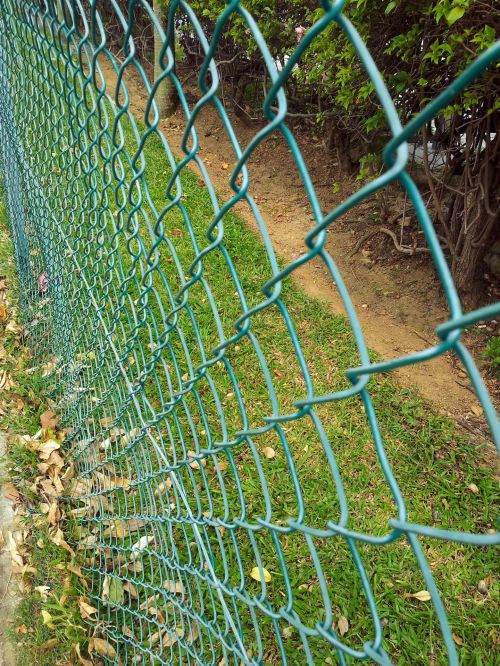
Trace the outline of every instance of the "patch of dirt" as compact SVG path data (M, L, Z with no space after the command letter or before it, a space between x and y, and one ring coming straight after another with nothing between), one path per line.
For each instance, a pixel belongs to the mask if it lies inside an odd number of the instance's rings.
M6 438L0 432L0 666L15 666L15 658L14 647L6 635L15 619L15 612L19 599L17 584L12 572L11 557L9 549L9 532L15 532L15 513L13 504L9 498L4 481L8 476L3 462L6 452Z
M356 255L350 256L357 241L367 230L374 229L370 219L374 201L366 201L350 212L347 219L334 223L329 229L326 247L336 262L349 291L369 346L385 359L393 359L425 349L439 341L434 332L436 326L448 320L448 313L435 271L423 254L417 257L396 253L389 237L379 234L364 245ZM279 137L274 135L262 142L249 161L250 193L258 205L277 255L288 263L305 252L304 238L313 226L313 217L299 174L293 163L290 147ZM455 355L446 354L431 361L403 368L395 372L404 386L414 385L439 412L455 417L469 430L485 434L483 419L477 417L478 404L467 375ZM215 108L209 105L202 112L196 122L200 145L199 154L208 170L213 184L222 197L230 196L229 178L236 161L230 141ZM327 160L320 140L308 128L307 133L295 132L296 139L307 164L323 210L329 211L349 194L347 183L337 183L333 189L335 161ZM313 260L293 272L293 277L306 293L328 303L332 313L345 313L341 298L322 261ZM186 119L180 109L174 116L159 123L176 157L184 156L181 144ZM133 72L125 75L132 113L143 119L147 93L139 76ZM245 147L259 129L258 123L247 124L230 112L230 118L240 144ZM107 60L100 62L111 95L113 95L116 77ZM258 227L248 207L238 204L235 209L255 231ZM421 235L419 245L425 245ZM399 234L399 225L393 228Z

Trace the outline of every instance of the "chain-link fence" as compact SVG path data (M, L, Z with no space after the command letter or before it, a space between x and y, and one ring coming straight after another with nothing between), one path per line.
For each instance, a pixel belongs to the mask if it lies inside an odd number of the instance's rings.
M439 544L459 542L467 552L498 543L498 535L474 525L467 531L427 522L407 506L413 493L404 482L421 434L403 428L419 409L421 424L431 419L415 397L398 398L388 373L453 351L466 369L496 443L500 438L497 415L472 357L459 339L465 328L500 314L499 303L464 315L438 239L418 188L407 171L408 140L500 56L500 43L487 50L404 128L368 49L342 11L344 2L320 2L324 11L279 69L244 3L229 1L209 39L188 2L170 1L169 27L176 12L206 55L198 73L199 98L189 101L175 73L171 34L165 35L148 3L4 0L0 8L0 147L4 186L19 274L21 308L35 362L47 377L48 390L68 433L66 445L77 470L67 510L90 585L88 592L101 657L106 663L198 664L343 663L365 659L379 664L427 662L427 648L416 628L403 624L399 646L387 636L388 616L398 611L388 584L381 592L380 580L389 574L413 584L416 622L431 641L443 638L436 660L456 664L458 646L431 571ZM449 319L438 326L439 343L389 361L371 359L345 282L324 244L337 219L394 181L399 181L412 204L447 300ZM392 136L384 149L384 171L331 211L323 211L287 118L286 84L315 38L333 22L347 35L372 82ZM287 264L278 259L258 204L252 196L251 156L272 133L289 144L290 164L307 195L312 223L301 255ZM244 21L267 68L269 84L262 110L267 120L242 149L221 100L216 56L218 41L234 15ZM214 190L208 160L200 154L198 133L204 108L213 107L232 144L229 198ZM315 258L322 262L343 302L346 318L334 316L321 304L307 298L287 277ZM161 129L155 95L167 79L176 86L185 120L181 149L174 151ZM162 74L153 86L134 45L134 19L138 10L163 39ZM144 115L134 114L126 77L133 76L145 94ZM122 33L120 52L105 28L111 12ZM255 220L250 231L236 211L243 205ZM397 424L397 436L388 433L388 424Z

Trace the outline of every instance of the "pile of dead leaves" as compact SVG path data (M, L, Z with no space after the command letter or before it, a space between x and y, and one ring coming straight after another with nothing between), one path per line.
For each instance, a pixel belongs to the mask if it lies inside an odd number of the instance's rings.
M53 429L57 422L53 413L49 411L42 414L41 419L42 428L33 436L25 435L18 435L11 438L10 444L21 445L37 454L39 459L37 466L39 473L31 482L28 487L31 492L39 501L38 506L33 506L33 500L29 500L18 488L13 488L16 496L12 497L13 485L9 485L11 496L17 503L18 515L30 515L35 524L48 523L48 527L50 539L53 543L65 549L74 557L75 553L65 540L61 527L61 521L66 517L60 505L60 498L64 495L65 485L73 476L73 465L66 462L61 447L64 434L58 435ZM23 576L29 572L29 564L23 559L22 547L11 551L14 572ZM46 427L50 422L51 428ZM24 478L23 485L27 482Z
M88 639L88 627L85 622L94 621L95 633L99 633L96 618L98 610L92 606L88 597L81 593L87 586L74 550L66 541L63 530L63 526L68 517L64 498L70 486L75 484L73 464L67 460L62 447L65 433L58 430L58 419L53 411L45 411L40 418L41 429L34 435L15 435L10 438L9 447L23 448L37 456L36 472L33 479L25 479L25 470L13 471L13 479L3 485L4 493L15 507L19 529L7 533L6 546L10 552L13 573L18 577L19 588L22 593L38 595L41 602L41 618L44 626L53 631L55 636L36 648L42 652L56 647L69 626L74 634L81 635L83 641L73 643L69 646L73 655L58 662L59 666L79 665L90 666L103 663L99 656L117 655L114 647L96 635ZM62 576L62 593L52 590L50 585L36 585L37 569L32 563L34 548L44 548L44 540L39 537L42 532L45 538L68 554L63 558L64 562L56 565ZM34 629L22 624L15 628L21 642L24 635L32 634ZM89 659L81 646L88 642Z

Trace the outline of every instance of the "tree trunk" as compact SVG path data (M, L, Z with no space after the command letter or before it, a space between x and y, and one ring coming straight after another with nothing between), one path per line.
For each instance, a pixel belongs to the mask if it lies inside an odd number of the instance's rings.
M171 78L168 77L163 79L155 94L155 98L161 118L166 118L172 115L175 111L178 105L179 100L176 88ZM154 79L159 78L164 70L161 66L160 61L160 56L164 43L159 33L155 28L154 33ZM154 0L153 5L153 9L158 21L164 30L166 29L168 17L168 0ZM170 46L175 58L175 34L173 31Z
M469 237L465 240L462 251L453 263L453 276L456 288L463 298L466 304L469 305L474 301L473 295L477 286L478 268L480 267L482 258L485 252L484 247L474 247Z
M330 127L326 142L328 152L332 153L336 153L338 162L342 172L346 175L351 175L354 171L354 164L351 156L350 143L350 137L346 131L339 128L336 124L332 124Z
M500 186L500 171L497 159L492 161L487 170L483 168L478 174L474 174L473 180L477 182L481 181L482 187L477 184L474 197L468 199L470 218L475 220L465 233L463 228L465 215L464 207L466 202L466 196L457 196L455 200L458 204L453 207L452 219L456 224L450 228L455 231L454 236L458 241L455 247L456 254L452 262L452 274L458 291L469 300L476 295L477 279L487 268L483 260L486 253L500 234L500 226L498 216L499 209L496 199L497 193ZM466 189L464 182L461 187ZM468 174L463 176L463 182ZM457 226L456 221L462 222Z

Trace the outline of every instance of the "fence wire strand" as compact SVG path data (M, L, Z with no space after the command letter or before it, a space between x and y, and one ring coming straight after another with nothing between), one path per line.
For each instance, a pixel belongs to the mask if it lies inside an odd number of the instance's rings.
M103 660L111 664L228 664L299 663L286 652L283 627L294 629L303 663L323 663L316 654L335 655L339 665L365 659L384 665L393 663L383 648L384 627L364 558L364 546L387 547L401 539L410 545L437 614L449 664L459 663L455 643L420 537L484 546L499 544L498 534L455 531L409 522L404 493L387 452L370 386L382 374L454 352L465 366L498 448L500 428L494 407L471 355L459 340L465 328L500 315L500 303L464 315L435 230L418 188L407 171L408 140L500 56L500 42L484 53L405 127L363 40L343 12L344 1L319 3L324 11L279 71L254 19L239 0L229 0L209 38L188 2L171 0L168 24L173 31L174 16L182 15L206 55L198 74L199 100L190 104L175 71L171 34L165 34L147 1L130 0L127 13L116 0L105 3L124 34L118 59L97 0L34 1L4 0L0 8L0 160L19 276L21 310L36 361L46 371L48 391L67 431L66 445L78 472L67 503L91 585L87 595L98 610L95 629L115 647ZM394 181L399 181L413 206L447 300L449 318L436 329L440 342L391 360L371 361L356 311L338 267L326 249L327 233L341 216ZM391 137L384 150L384 171L332 210L323 211L287 117L285 85L314 39L334 22L351 41L383 108ZM287 276L316 258L323 263L343 302L359 365L344 369L344 380L320 390L284 291ZM286 140L314 219L301 256L284 265L277 258L258 203L252 198L249 159L273 132ZM347 489L350 479L338 466L336 450L325 429L321 408L355 399L370 429L375 459L382 470L393 510L383 531L351 522ZM222 100L216 57L219 40L235 15L245 23L266 66L270 84L262 107L266 124L241 148ZM342 555L356 574L355 594L364 598L372 626L362 645L354 646L335 628L329 574L321 548L329 542L343 545ZM205 107L215 108L234 150L230 198L222 202L199 150L199 130ZM297 464L289 432L298 426L302 441L316 441L323 453L332 496L315 499L332 507L328 521L319 521L304 490L306 471ZM258 290L241 275L242 258L231 236L236 205L245 205L253 216L266 260ZM302 540L321 592L321 609L297 600L283 543L294 537ZM176 87L185 119L181 160L161 131L156 94L166 78ZM139 58L134 37L134 11L146 13L164 42L161 76L152 83ZM299 377L301 396L288 402L279 393L263 330L284 330L289 344L283 372ZM276 496L267 477L262 442L279 451L291 495ZM205 220L194 219L184 183L196 169L206 189ZM125 79L132 72L148 96L143 119L134 115ZM232 305L220 302L213 280L225 281ZM268 571L271 551L280 589L275 593ZM152 171L148 151L161 156L162 173Z

